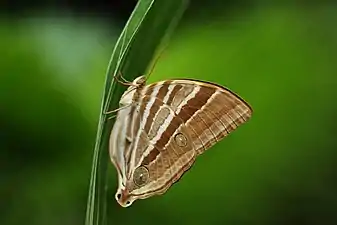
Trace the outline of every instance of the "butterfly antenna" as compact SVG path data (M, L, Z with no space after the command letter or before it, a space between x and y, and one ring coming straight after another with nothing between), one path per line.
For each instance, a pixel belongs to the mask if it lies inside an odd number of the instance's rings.
M161 49L163 50L160 50L158 55L156 57L152 64L149 72L146 77L146 81L147 80L149 76L153 73L155 67L160 58L163 54L164 50L167 48L168 44L168 42L166 42L163 48Z
M119 76L124 82L131 83L131 82L127 80L127 79L123 77L122 72L121 74L120 70L118 74Z
M121 71L120 71L116 74L118 75L114 75L114 79L121 84L127 86L133 86L138 87L138 85L134 84L123 77ZM160 58L163 54L164 50L167 48L168 44L168 42L166 42L166 43L155 59L152 64L150 68L150 70L148 74L147 72L146 79L147 80L149 76L153 73L155 67Z

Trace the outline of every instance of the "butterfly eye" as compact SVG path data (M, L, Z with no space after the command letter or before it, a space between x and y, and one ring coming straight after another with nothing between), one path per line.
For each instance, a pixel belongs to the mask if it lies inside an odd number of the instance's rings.
M146 184L148 182L149 178L149 173L148 169L144 166L139 166L141 167L136 168L134 172L133 177L134 183L138 186L142 186Z
M174 138L175 141L179 147L185 147L187 144L187 139L185 135L181 133L177 133Z

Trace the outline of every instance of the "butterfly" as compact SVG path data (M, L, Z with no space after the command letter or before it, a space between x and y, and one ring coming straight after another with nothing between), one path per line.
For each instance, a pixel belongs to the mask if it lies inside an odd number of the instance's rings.
M120 99L120 107L117 113L116 120L111 132L109 143L110 158L118 173L118 189L115 196L118 203L124 207L129 207L136 199L145 199L155 195L164 194L174 183L178 181L193 164L198 156L225 137L239 126L249 120L252 114L252 108L240 97L228 89L217 84L198 80L186 79L165 80L147 85L145 76L139 76L131 83Z

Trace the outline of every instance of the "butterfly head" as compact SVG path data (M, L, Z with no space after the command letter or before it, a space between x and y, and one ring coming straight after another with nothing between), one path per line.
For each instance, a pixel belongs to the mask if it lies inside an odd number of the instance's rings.
M144 87L146 83L146 77L144 76L140 76L136 78L124 93L121 98L120 103L121 108L123 106L130 105L133 101L134 97L142 87Z
M145 85L146 83L146 77L144 76L140 76L136 78L135 78L133 82L132 81L134 87L135 86L141 87Z

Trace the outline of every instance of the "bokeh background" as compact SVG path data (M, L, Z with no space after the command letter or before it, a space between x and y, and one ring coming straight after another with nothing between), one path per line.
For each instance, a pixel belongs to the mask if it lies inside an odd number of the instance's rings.
M192 0L189 8L150 78L150 82L165 79L178 77L193 78L211 81L227 86L248 101L254 109L253 118L223 141L204 154L187 174L163 196L137 201L128 209L121 208L114 199L117 183L116 174L112 173L108 196L109 224L226 224L230 225L255 224L337 225L337 8L333 1L267 1L260 0L228 1L222 0L202 1ZM1 2L0 33L0 225L75 225L84 223L93 148L94 144L105 72L116 40L135 5L136 0L102 1L15 1Z

